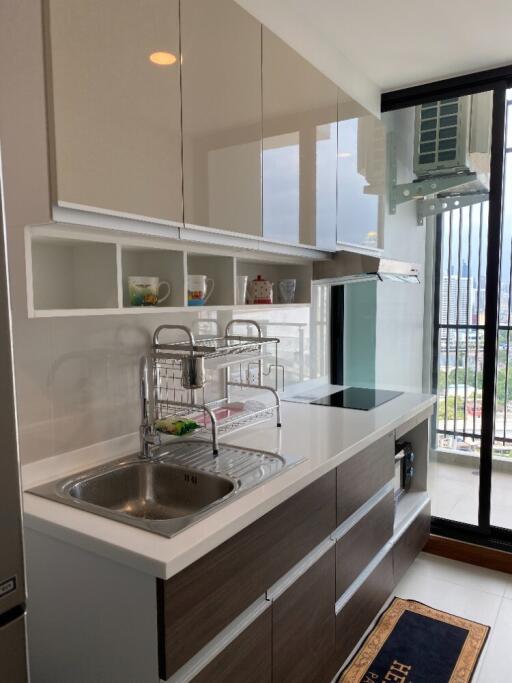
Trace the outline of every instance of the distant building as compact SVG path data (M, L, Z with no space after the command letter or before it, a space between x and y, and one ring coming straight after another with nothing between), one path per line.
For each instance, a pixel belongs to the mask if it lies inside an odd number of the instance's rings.
M459 277L456 275L444 275L441 282L440 301L440 319L442 323L465 325L472 324L473 320L474 300L474 292L473 277Z
M445 324L463 326L469 325L473 323L474 310L474 299L475 291L472 277L460 277L453 275L443 275L441 280L440 295L440 320L441 324ZM450 347L456 343L456 331L451 329L448 338ZM441 330L441 341L445 343L447 338L446 330ZM465 337L459 337L459 345L465 345Z

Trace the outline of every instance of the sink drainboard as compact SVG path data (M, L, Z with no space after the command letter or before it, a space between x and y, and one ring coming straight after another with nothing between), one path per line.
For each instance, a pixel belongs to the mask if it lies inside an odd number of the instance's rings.
M238 490L243 490L255 485L275 475L291 464L290 459L270 453L220 444L218 457L213 458L210 445L192 441L176 444L168 454L164 452L159 458L162 462L168 462L183 467L227 477L237 482Z
M124 458L30 489L30 493L73 507L165 536L170 537L243 494L299 462L299 459L251 449L221 444L217 458L213 458L210 443L194 440L175 440L163 446L153 458L146 460L135 455Z

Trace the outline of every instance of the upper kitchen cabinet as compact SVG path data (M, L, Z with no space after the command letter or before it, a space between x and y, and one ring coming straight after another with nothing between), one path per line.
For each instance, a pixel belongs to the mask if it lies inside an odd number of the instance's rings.
M336 241L337 106L337 87L297 53L269 30L263 28L262 40L263 60L263 144L262 161L263 183L263 237L289 243L313 245L325 249L334 249Z
M337 216L337 239L338 245L349 250L372 251L382 248L383 232L386 165L386 133L384 124L339 90L338 95L338 169L337 177L338 191Z
M232 0L181 0L183 143L184 212L186 224L210 227L261 237L261 24Z
M54 199L60 206L81 205L106 213L133 214L176 223L182 223L179 22L179 0L48 0L49 53L51 69L50 114L54 122Z

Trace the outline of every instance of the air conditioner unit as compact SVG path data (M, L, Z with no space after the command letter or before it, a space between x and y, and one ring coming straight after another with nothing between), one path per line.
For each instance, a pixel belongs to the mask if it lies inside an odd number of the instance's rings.
M419 180L437 175L443 175L460 172L477 173L482 188L488 188L490 165L491 127L492 117L492 92L485 92L474 95L423 104L416 108L414 157L413 170Z
M415 108L415 128L412 172L416 176L411 182L396 184L397 166L393 134L388 135L389 212L394 215L398 204L416 199L418 223L422 223L424 218L487 200L489 191L492 114L492 92L485 92L472 95L452 98L420 105Z

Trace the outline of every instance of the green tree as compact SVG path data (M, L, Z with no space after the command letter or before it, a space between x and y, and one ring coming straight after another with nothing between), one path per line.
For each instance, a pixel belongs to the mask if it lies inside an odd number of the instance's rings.
M455 396L448 396L446 402L446 406L444 401L438 405L438 418L444 420L445 418L445 407L446 409L446 419L451 420L455 419ZM464 415L464 403L463 399L459 397L457 401L457 420L463 419ZM468 395L468 400L470 398Z

